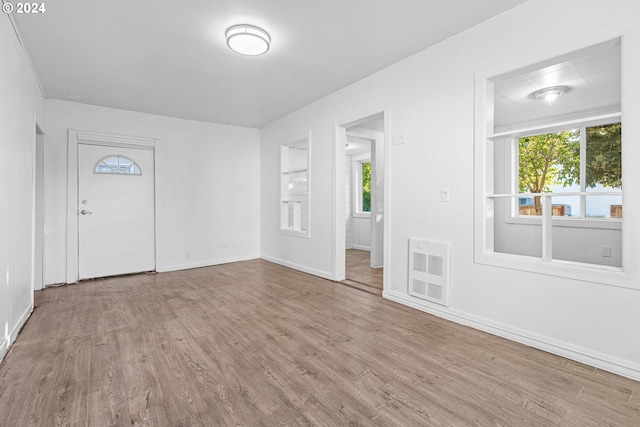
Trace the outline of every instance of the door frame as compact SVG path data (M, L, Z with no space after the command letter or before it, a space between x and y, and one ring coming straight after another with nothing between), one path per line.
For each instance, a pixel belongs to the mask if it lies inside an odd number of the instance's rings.
M353 128L346 131L346 135L368 140L371 142L370 159L372 167L371 180L371 204L370 229L369 227L370 239L369 249L370 253L370 268L382 268L384 264L384 224L386 220L386 213L384 209L384 175L385 165L384 148L385 146L384 133L365 129L358 129L356 125L355 131ZM382 224L378 224L376 220L376 210L379 205L379 200L382 196L383 218ZM380 167L382 167L383 174L382 178L383 183L382 187L377 184Z
M44 165L45 135L34 113L34 133L33 184L32 241L32 274L31 279L32 291L45 289L44 267L45 242L44 233L45 205L45 188ZM34 302L32 293L32 308Z
M340 281L346 278L346 264L345 255L346 248L345 235L346 231L345 210L345 145L346 129L368 121L376 115L382 114L384 118L384 141L383 145L384 159L383 208L384 213L383 228L383 251L382 255L384 268L383 275L383 290L389 285L390 281L390 190L390 136L390 118L389 109L385 108L362 114L358 114L342 120L333 122L333 188L332 243L332 268L333 280Z
M66 283L74 283L78 281L79 273L79 252L78 243L79 239L78 216L78 144L82 144L152 150L154 158L154 203L155 225L154 231L155 239L155 271L160 271L161 267L159 249L160 245L159 232L160 217L158 207L160 203L160 173L159 150L161 141L157 139L92 132L69 129L68 134L67 179L67 235L66 240L67 254Z

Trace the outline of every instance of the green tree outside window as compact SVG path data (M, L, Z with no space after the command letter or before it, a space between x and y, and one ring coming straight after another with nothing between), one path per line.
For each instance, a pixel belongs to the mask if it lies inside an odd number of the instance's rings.
M371 162L362 162L362 212L371 212Z
M519 191L523 193L540 193L551 192L551 186L558 185L565 187L580 183L580 131L576 129L559 132L537 135L520 138L518 142L519 170ZM585 186L592 188L598 184L612 188L621 188L621 123L586 128L586 167ZM542 215L541 200L540 196L535 196L535 215Z

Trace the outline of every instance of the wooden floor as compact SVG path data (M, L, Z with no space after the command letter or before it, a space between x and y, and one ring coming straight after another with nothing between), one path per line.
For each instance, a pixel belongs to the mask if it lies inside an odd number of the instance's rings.
M640 426L640 383L449 322L363 292L260 260L171 273L140 275L92 281L37 292L35 311L0 366L0 426L59 426L138 425L161 426L389 425L400 426L434 425L571 426Z
M351 249L346 250L346 278L342 283L355 288L378 295L382 295L383 287L383 268L377 268L375 269L370 267L370 252L366 251Z

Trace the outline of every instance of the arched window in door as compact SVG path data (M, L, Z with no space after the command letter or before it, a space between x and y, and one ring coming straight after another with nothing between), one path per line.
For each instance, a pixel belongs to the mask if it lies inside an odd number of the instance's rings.
M109 155L98 161L94 169L94 173L105 174L114 174L137 175L141 175L141 170L138 164L133 161L133 160L121 155Z

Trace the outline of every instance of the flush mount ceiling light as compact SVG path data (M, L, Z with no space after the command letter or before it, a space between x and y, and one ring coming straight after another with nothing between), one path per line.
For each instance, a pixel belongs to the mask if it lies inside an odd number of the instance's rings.
M552 86L554 87L549 87L538 90L532 93L531 96L532 98L543 101L548 102L550 105L561 96L569 92L570 87L564 86Z
M245 24L230 26L226 31L225 34L227 45L231 50L240 54L251 56L255 56L264 54L269 50L271 39L268 33L264 30L256 26Z

